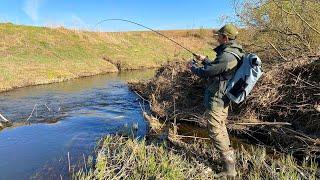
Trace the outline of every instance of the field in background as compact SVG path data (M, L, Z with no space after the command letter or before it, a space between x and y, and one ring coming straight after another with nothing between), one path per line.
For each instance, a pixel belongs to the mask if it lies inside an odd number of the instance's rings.
M123 70L150 68L158 67L165 62L175 59L188 59L192 56L186 51L164 38L152 32L89 32L74 30L70 30L63 28L53 28L38 27L15 25L10 23L0 24L0 91L5 91L15 88L33 85L64 81L70 79L98 74ZM212 54L210 49L213 39L210 30L201 29L197 30L183 30L161 31L163 33L196 52L207 54Z

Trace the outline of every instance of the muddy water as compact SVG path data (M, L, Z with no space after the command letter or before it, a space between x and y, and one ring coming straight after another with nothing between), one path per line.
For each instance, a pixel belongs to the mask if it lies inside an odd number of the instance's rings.
M125 81L135 79L144 79L152 77L154 73L153 69L148 71L128 72L120 74L110 74L74 80L62 83L23 88L0 94L0 113L1 113L16 124L22 124L22 125L0 131L0 179L57 179L64 178L69 176L68 153L70 158L71 167L70 168L71 172L78 166L91 166L88 163L88 155L92 154L98 140L106 134L124 133L133 126L139 126L135 133L138 136L144 136L146 132L146 124L141 115L140 107L138 97L133 93L129 91ZM23 125L27 123L31 123L28 125Z

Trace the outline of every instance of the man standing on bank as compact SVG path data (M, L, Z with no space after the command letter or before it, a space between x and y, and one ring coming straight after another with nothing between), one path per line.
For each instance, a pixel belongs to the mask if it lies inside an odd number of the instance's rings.
M228 177L235 177L236 175L235 165L236 161L234 151L231 146L226 126L226 123L230 101L226 95L225 92L228 81L232 78L237 68L238 61L236 56L233 53L237 54L240 58L245 54L241 46L237 44L236 40L238 33L237 28L231 24L227 24L218 30L217 39L219 46L214 49L216 53L216 57L214 61L209 60L207 56L199 55L194 56L197 60L202 61L202 67L198 67L196 63L190 63L188 66L192 72L200 77L208 79L209 83L204 94L204 103L206 108L207 126L209 133L209 135L215 148L219 151L224 164L223 171L216 175L215 178Z

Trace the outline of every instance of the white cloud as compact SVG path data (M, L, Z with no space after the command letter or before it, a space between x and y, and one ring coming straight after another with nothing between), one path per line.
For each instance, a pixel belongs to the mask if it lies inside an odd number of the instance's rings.
M23 10L29 17L30 18L35 22L39 20L39 10L40 4L42 0L26 0L24 4Z

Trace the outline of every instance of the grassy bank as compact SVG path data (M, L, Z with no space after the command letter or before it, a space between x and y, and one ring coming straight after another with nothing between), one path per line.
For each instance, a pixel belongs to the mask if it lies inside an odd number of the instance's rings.
M95 165L91 170L86 172L80 171L74 177L74 179L213 179L213 175L222 167L214 163L218 158L217 153L200 141L187 144L189 145L179 146L169 143L155 144L157 143L149 143L145 140L139 141L116 136L107 136L104 140L101 148L98 153ZM238 161L237 165L238 175L236 179L316 179L317 166L314 162L298 164L291 156L282 155L275 158L268 156L265 149L261 148L253 148L246 149L242 147L236 153Z
M120 70L137 69L158 67L163 63L169 60L175 59L190 58L190 55L184 50L165 39L151 32L116 32L112 33L98 32L89 32L59 28L47 28L41 27L23 26L8 23L0 25L0 91L10 90L11 89L24 86L57 82L79 77L111 72L116 72ZM209 30L200 30L164 31L165 34L173 38L185 46L197 52L206 52L210 51L209 41L211 34Z

